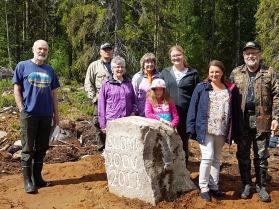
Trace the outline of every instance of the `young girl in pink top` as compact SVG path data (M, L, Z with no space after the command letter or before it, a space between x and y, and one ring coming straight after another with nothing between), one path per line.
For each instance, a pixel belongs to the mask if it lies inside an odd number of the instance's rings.
M147 95L145 106L145 117L154 119L162 121L175 128L178 125L179 119L176 108L174 103L170 98L167 92L166 91L166 85L163 79L156 79L152 81L151 88L148 92Z

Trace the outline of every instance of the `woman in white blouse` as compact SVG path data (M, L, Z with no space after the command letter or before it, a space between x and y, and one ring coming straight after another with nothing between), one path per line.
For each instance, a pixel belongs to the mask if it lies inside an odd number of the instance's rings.
M222 193L219 189L219 180L220 164L222 148L225 142L229 143L240 135L240 128L239 124L241 114L240 113L240 100L237 87L232 83L224 80L224 66L222 62L217 60L214 60L209 63L209 71L207 80L205 82L198 84L193 93L187 117L187 132L190 134L191 138L196 138L200 145L201 155L201 159L199 175L199 185L201 192L201 196L204 200L209 201L211 200L211 194L218 198L222 196Z

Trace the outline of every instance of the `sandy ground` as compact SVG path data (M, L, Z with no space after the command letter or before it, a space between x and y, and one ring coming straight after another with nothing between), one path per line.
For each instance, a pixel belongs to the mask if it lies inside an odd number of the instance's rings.
M118 197L109 193L105 171L103 158L98 154L83 159L76 162L71 162L51 164L46 164L43 171L45 179L51 181L53 186L39 189L38 194L24 194L22 178L21 174L5 175L0 175L0 208L33 209L87 209L91 208L98 209L136 209L140 208L145 209L151 208L162 209L202 208L243 209L275 209L279 208L279 162L278 149L273 149L271 152L269 172L273 178L268 187L272 199L272 203L263 203L259 200L258 196L255 192L250 200L240 200L238 190L240 186L240 178L238 172L237 163L235 157L235 145L229 149L226 145L223 154L223 161L220 182L221 188L225 193L225 197L219 200L215 199L210 203L204 202L199 196L198 190L193 191L185 194L173 202L160 202L156 207L138 200ZM199 157L199 150L196 142L191 142L191 146L192 154L189 167L193 181L197 184L198 179ZM19 171L15 169L15 174Z

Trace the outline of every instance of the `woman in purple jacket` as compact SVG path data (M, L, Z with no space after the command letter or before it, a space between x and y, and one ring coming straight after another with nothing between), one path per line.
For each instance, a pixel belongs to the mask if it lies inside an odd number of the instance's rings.
M111 120L128 116L133 115L136 111L135 97L133 87L131 81L126 78L125 75L126 70L125 69L125 61L121 56L117 56L112 59L111 63L113 75L110 79L104 81L101 87L98 100L98 115L100 127L105 134L107 122Z

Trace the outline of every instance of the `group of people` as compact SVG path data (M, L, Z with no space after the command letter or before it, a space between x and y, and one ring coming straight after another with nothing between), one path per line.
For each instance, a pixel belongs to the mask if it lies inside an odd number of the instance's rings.
M252 145L254 154L254 164L256 176L256 189L261 200L268 203L271 199L266 190L267 180L268 151L267 146L270 133L278 129L279 103L279 96L278 73L271 67L266 67L261 60L261 47L256 41L250 41L243 47L243 55L245 64L234 69L230 76L230 81L224 77L225 68L222 62L217 60L210 61L208 68L208 75L206 81L200 82L198 71L188 65L183 48L177 44L169 49L169 55L172 66L164 69L160 73L156 68L156 56L151 53L144 54L140 61L140 69L131 80L126 75L126 66L125 59L119 56L113 57L113 46L109 43L105 43L100 46L100 59L91 63L87 69L84 87L94 107L93 123L98 131L98 148L101 152L105 148L106 128L108 121L123 117L134 115L150 118L161 121L176 129L182 140L187 166L189 156L188 139L196 139L199 143L201 154L199 177L200 196L206 201L210 201L212 195L218 198L223 195L219 188L219 179L221 155L223 146L226 142L231 144L233 140L237 143L237 156L242 184L240 194L241 198L246 199L251 197L252 187L250 150ZM47 41L39 40L34 43L33 49L34 59L21 62L16 67L13 80L16 103L20 111L23 150L22 151L22 163L25 191L29 193L34 193L38 187L48 186L49 182L44 181L41 175L43 158L48 147L48 138L52 120L55 124L59 124L56 90L59 86L58 80L52 68L45 63L48 51Z

